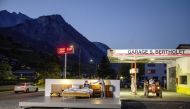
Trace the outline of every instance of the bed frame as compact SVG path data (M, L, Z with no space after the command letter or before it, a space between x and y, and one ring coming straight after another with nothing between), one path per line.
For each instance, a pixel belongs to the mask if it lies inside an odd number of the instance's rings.
M100 97L100 93L101 93L100 89L100 85L98 84L94 85L90 85L90 87L93 91L93 93L91 96L90 93L86 93L74 92L64 92L64 90L72 87L72 84L52 84L51 87L51 91L50 96L57 96L62 97L60 96L67 97L89 97L87 98L94 97ZM109 90L109 89L111 85L106 85L106 97L113 97L113 93L110 91ZM82 86L84 85L80 85L80 88L84 87Z

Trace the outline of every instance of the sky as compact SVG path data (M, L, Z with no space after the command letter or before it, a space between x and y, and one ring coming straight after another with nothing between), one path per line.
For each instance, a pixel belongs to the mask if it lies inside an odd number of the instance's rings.
M78 31L84 36L91 41L96 41L104 43L111 48L116 49L167 49L174 49L180 44L190 44L190 0L0 0L0 10L6 10L10 12L20 12L30 17L34 18L38 18L39 16L46 15L59 14L70 24Z

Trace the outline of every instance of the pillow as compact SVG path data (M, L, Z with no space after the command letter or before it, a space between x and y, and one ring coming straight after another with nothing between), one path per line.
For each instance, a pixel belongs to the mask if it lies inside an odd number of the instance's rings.
M78 84L74 84L73 83L72 88L79 89L80 89L80 85Z

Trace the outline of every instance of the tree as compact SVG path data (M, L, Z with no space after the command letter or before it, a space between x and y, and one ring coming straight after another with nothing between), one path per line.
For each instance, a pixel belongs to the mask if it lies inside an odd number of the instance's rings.
M104 56L101 61L97 71L97 76L104 78L110 79L111 77L112 79L115 78L115 73L111 66L111 65L107 57L105 56Z
M4 79L2 80L9 79L15 79L16 78L12 73L12 69L11 71L12 68L9 64L5 63L0 63L0 79Z
M42 62L41 67L42 68L38 69L37 73L38 71L36 81L38 81L38 84L44 84L45 83L45 79L57 79L61 78L60 71L61 73L61 66L57 64L58 63L51 61L53 62L48 62L44 64Z
M119 69L119 73L117 77L118 77L118 80L120 76L122 76L129 79L130 77L130 71L129 71L131 68L131 63L121 63ZM139 70L139 74L138 72L137 77L143 76L144 74L144 68L145 70L144 65L143 63L137 63L137 67Z
M129 79L130 77L130 72L129 71L131 67L130 63L121 63L119 67L119 73L117 77L119 79L120 76L122 76Z

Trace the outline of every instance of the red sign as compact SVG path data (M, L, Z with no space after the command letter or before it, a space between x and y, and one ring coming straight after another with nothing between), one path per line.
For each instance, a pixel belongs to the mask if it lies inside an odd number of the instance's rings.
M57 54L60 55L69 54L73 54L74 52L74 47L72 46L68 47L58 47L57 50Z

